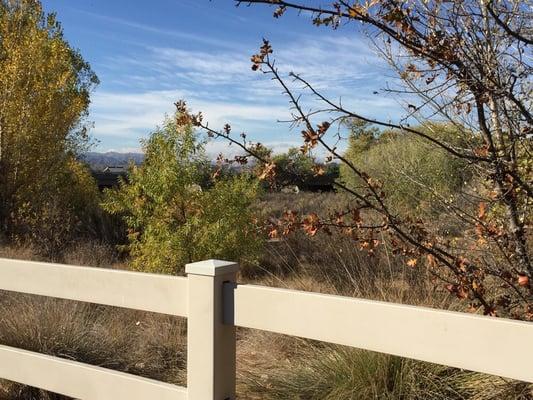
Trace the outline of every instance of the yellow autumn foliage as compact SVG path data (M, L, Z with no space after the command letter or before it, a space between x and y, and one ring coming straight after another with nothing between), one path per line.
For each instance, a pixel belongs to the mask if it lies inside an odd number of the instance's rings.
M45 214L54 214L60 222L79 218L74 212L74 206L65 200L74 197L87 198L83 193L94 189L94 185L80 165L76 164L75 157L89 142L84 120L87 114L90 90L98 83L97 77L78 52L70 47L64 38L61 27L54 14L45 14L38 0L0 0L0 230L14 237L25 236ZM61 208L63 204L68 204L67 209Z

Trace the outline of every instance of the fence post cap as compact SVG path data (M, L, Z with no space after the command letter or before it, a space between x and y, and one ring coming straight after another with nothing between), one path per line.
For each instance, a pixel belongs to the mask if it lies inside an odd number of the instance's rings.
M186 274L202 275L207 276L217 276L226 274L231 273L236 273L239 269L239 265L234 262L212 259L202 261L186 264L185 269Z

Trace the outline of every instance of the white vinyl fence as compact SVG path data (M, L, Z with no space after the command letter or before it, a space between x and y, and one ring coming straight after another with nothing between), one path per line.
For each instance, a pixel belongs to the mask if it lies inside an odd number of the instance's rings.
M99 367L6 346L0 345L0 377L80 399L95 400L117 399L200 400L235 400L236 327L246 327L376 351L525 381L533 383L533 323L459 313L344 297L236 283L237 264L218 260L209 260L186 265L187 278L105 269L0 259L0 289L188 317L187 388L181 387Z

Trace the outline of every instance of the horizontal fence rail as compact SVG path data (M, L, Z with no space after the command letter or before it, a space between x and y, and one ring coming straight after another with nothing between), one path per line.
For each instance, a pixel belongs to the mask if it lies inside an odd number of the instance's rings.
M0 289L5 290L100 304L187 317L187 278L156 274L152 274L102 268L84 267L6 259L0 258Z
M138 400L156 399L161 400L187 400L187 392L185 388L99 367L84 364L68 360L0 345L0 377L79 399L115 400L119 399Z
M6 346L0 345L0 377L84 400L118 399L201 400L235 400L236 327L251 328L369 350L486 373L533 383L533 323L330 295L251 285L236 284L237 264L218 260L209 260L186 265L187 278L105 269L3 259L0 258L0 290L26 293L187 317L187 388L181 387L95 366Z
M239 326L290 335L385 353L526 381L533 382L533 323L418 307L338 296L259 286L226 284L224 297L231 300L226 304L225 315L228 323Z

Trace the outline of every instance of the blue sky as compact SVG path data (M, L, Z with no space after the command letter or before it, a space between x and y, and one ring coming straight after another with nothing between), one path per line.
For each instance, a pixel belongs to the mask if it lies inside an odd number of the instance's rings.
M96 151L135 151L139 149L139 139L146 136L163 120L165 113L172 113L175 100L185 99L194 110L201 110L212 127L221 128L226 121L231 124L235 133L246 131L249 137L262 142L280 151L299 143L300 130L276 121L288 119L289 113L288 104L279 87L265 75L251 71L249 57L257 51L263 37L271 40L280 71L284 74L297 72L333 97L341 97L344 104L372 116L394 120L401 114L401 107L389 97L377 96L372 93L384 87L392 74L380 59L375 56L369 41L352 26L346 26L336 31L312 26L308 17L289 12L279 20L272 18L272 8L258 6L236 8L232 0L75 0L43 0L44 10L56 12L63 26L66 38L91 64L101 81L92 96L90 119L95 124L91 134L99 141ZM208 150L212 155L225 150L225 143L215 142L208 145Z

